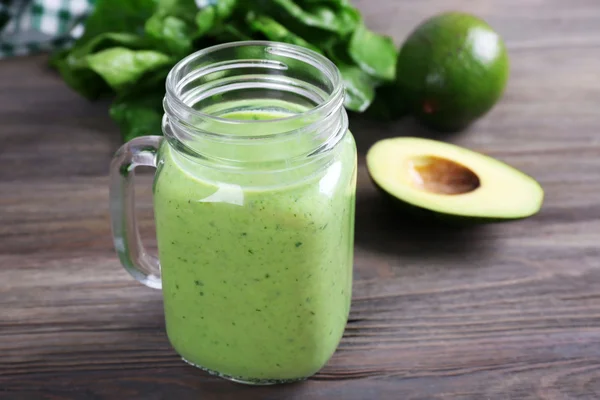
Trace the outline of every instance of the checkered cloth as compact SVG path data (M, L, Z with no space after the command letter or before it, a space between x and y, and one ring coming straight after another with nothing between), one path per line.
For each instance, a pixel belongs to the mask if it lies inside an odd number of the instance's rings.
M72 39L82 34L84 29L82 19L92 10L96 0L0 0L0 58L5 57L30 54L35 52L50 50L65 45Z

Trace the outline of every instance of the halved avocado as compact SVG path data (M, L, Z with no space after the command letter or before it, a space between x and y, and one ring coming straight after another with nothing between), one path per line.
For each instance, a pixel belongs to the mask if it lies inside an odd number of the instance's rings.
M534 179L520 171L498 160L471 150L447 143L428 139L408 137L399 137L379 141L370 148L366 157L369 174L376 185L384 192L392 197L397 204L419 211L423 214L450 221L479 222L493 222L520 219L533 215L540 210L544 195L543 189Z

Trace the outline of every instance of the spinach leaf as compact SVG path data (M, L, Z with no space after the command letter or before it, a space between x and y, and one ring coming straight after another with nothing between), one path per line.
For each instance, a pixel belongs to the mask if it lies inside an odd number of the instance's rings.
M349 54L356 64L360 66L364 71L377 78L385 80L390 82L395 80L396 70L396 64L398 52L391 38L377 34L369 30L364 24L360 24L354 32L350 41L348 50Z
M113 102L110 108L110 115L112 119L116 121L119 126L124 141L130 140L138 136L147 135L161 135L161 124L163 113L162 103L165 93L165 80L171 66L164 66L153 71L146 73L131 90L118 95Z
M292 0L264 0L258 2L261 6L261 11L269 15L274 18L281 19L286 26L291 26L299 24L303 25L304 31L299 33L306 33L307 28L316 28L342 36L350 34L360 22L360 15L357 9L348 5L336 4L339 2L310 2L304 4L304 8ZM313 35L317 36L320 33L313 31Z
M349 0L298 0L297 2L302 5L309 4L329 4L337 6L342 6L349 5Z
M208 6L202 7L196 16L196 23L199 35L203 35L209 32L213 29L222 25L224 21L230 17L234 12L238 3L238 0L221 0L209 4Z
M188 22L193 22L196 13L200 9L195 0L158 0L155 14L160 15L166 16L168 15L177 17Z
M145 22L155 9L155 0L134 0L125 2L118 0L98 0L93 12L85 21L85 31L82 37L78 39L72 48L58 52L51 57L50 64L57 69L65 81L71 88L87 98L94 99L111 92L110 86L93 70L89 67L87 57L95 52L117 46L121 46L134 49L141 49L149 46L148 40L141 35Z
M327 54L331 60L335 63L342 77L345 88L345 96L344 105L349 111L362 112L370 106L375 96L375 89L379 82L356 65L353 62L347 51L345 43L338 43L327 48Z
M85 30L84 34L78 41L79 44L94 38L98 35L107 32L116 32L133 33L139 35L143 33L145 22L154 13L156 5L155 0L97 0L93 13L89 16L85 22Z
M244 20L240 21L233 20L224 25L215 27L211 30L210 35L215 38L219 42L226 42L244 40L251 40L257 38L253 34L252 30Z
M217 17L221 21L223 21L233 14L238 6L244 1L242 0L219 0L212 6L215 8Z
M197 29L200 35L202 35L210 31L215 25L217 20L217 16L214 7L209 7L199 11L196 16L196 21L195 19Z
M375 85L371 77L363 71L358 66L339 63L337 66L340 72L345 88L345 96L344 105L349 111L362 112L366 110L372 102L375 96Z
M174 64L170 57L162 53L150 50L132 50L122 47L113 47L84 57L88 67L102 77L111 88L116 92L123 90L128 85L132 85L142 76L146 73L168 64Z
M170 54L183 56L192 50L194 26L175 16L162 16L155 14L145 23L145 31L156 43L160 49Z
M79 46L76 46L71 49L71 54L80 57L84 56L93 52L117 46L121 46L136 49L148 48L152 44L142 36L129 33L119 33L107 32L98 35Z
M354 64L353 59L348 55L347 43L338 41L336 41L331 43L324 47L327 55L330 59L330 60L336 64L340 63L341 64Z
M301 37L291 32L285 27L270 17L262 15L256 15L253 13L248 13L247 18L248 23L256 32L260 32L269 40L282 42L299 45L313 50L320 53L322 51L308 42Z
M122 46L134 49L141 49L147 46L148 42L142 37L127 33L102 33L86 42L81 43L70 49L61 51L53 55L50 60L50 65L57 69L67 84L74 90L86 98L93 99L110 92L110 88L95 71L89 68L87 57L97 51L111 48L117 46Z
M193 43L194 39L202 35L203 32L199 32L195 17L199 12L199 8L194 0L159 0L156 11L148 20L145 25L145 33L155 41L161 50L180 58L190 53L193 49Z
M160 91L148 93L148 96L131 98L117 98L112 104L109 111L111 118L116 121L119 127L124 141L128 141L136 137L146 135L161 135L161 123L163 112L161 108L156 106L161 104L162 94Z
M110 93L110 88L103 79L93 71L89 69L84 61L75 57L67 52L66 54L60 54L52 59L52 66L57 69L59 73L67 84L71 88L81 95L91 100L96 99L105 94Z

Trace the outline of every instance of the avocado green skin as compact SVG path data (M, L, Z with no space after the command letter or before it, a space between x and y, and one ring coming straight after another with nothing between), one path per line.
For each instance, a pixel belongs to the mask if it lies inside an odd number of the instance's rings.
M425 21L411 33L400 50L397 66L397 81L398 89L408 104L411 113L424 125L441 132L455 132L463 129L488 112L502 96L509 76L509 61L505 46L502 40L487 23L472 15L456 12L448 12L433 17Z
M473 216L466 216L440 212L421 207L403 200L395 196L388 192L376 182L369 172L369 178L386 202L389 207L409 218L412 220L426 221L433 222L445 225L462 226L468 226L486 224L509 222L524 219L529 217L509 217L505 218Z

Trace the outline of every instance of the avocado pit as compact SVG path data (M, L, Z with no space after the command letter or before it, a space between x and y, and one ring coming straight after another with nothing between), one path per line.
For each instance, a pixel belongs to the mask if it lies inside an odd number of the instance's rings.
M448 159L436 156L426 155L412 156L408 161L408 164L412 185L421 190L436 194L451 195L465 194L476 190L480 185L480 180L478 176L468 168L460 164Z

